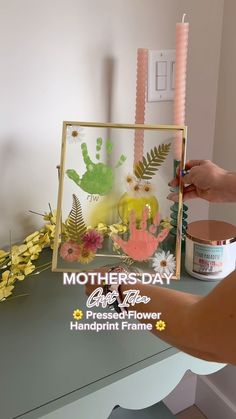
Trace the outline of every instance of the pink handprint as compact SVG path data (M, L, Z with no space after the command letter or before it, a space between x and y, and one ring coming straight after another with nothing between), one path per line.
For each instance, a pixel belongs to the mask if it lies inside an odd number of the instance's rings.
M113 241L120 246L123 251L134 260L138 261L142 261L146 260L151 257L156 250L158 246L167 236L169 232L168 228L163 229L156 237L155 234L160 223L160 215L158 212L155 216L153 220L153 224L147 229L147 223L149 212L148 206L143 208L141 222L139 230L136 226L136 216L134 210L130 212L129 220L130 234L128 241L125 241L115 234L112 235Z

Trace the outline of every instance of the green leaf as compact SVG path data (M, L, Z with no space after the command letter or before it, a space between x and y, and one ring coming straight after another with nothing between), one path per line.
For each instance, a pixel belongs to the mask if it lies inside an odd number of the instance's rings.
M73 201L72 208L70 212L69 216L66 222L66 235L69 239L77 242L80 241L81 237L86 231L86 227L85 223L83 219L82 210L80 202L78 198L75 194L72 195Z
M148 152L147 151L146 157L144 156L141 161L138 162L135 169L135 175L138 179L142 179L149 180L153 177L158 169L162 164L165 160L170 150L171 144L172 143L168 144L162 144L158 146L158 149L156 146Z

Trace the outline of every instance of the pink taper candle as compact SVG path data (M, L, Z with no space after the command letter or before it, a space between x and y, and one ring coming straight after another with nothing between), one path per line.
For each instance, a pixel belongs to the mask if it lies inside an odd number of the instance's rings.
M185 15L183 15L182 23L177 23L176 28L176 53L175 76L175 88L174 111L174 125L185 125L185 111L186 89L186 77L187 63L188 41L189 23L184 23ZM174 142L174 156L175 160L181 160L182 146L181 133L177 133Z
M137 70L136 93L136 103L135 124L144 124L145 120L145 109L146 99L147 81L148 59L148 49L138 49L137 54ZM144 131L139 129L135 130L134 151L134 164L141 160L143 156Z

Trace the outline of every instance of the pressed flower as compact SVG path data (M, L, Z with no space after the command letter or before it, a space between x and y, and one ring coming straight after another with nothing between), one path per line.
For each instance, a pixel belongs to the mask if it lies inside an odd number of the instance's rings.
M174 272L176 267L176 263L174 255L169 252L171 251L166 252L164 251L160 251L155 254L153 258L153 262L152 265L155 271L162 275L165 273L165 274L169 275Z
M102 223L98 223L97 228L96 226L97 231L104 234L108 232L108 226L106 224Z
M130 189L134 184L136 181L136 179L134 175L129 173L125 176L125 183L128 190L130 190Z
M91 262L94 258L95 257L95 253L84 248L83 248L80 255L79 254L78 261L83 264L87 264Z
M130 190L131 197L132 196L137 198L141 197L142 193L142 186L139 182L135 182L137 183L132 184Z
M114 224L112 225L111 226L111 231L113 227L115 230L116 228L117 233L125 233L127 230L127 226L122 224Z
M170 220L167 216L167 218L163 218L160 223L160 225L162 228L166 228L171 229L171 225Z
M83 132L83 128L79 126L68 126L67 129L67 140L72 144L80 143L82 139L83 139L85 134Z
M146 183L142 184L141 189L142 187L142 195L145 196L152 196L154 192L153 187L153 185L149 182L144 182Z
M85 249L92 252L96 252L97 249L102 248L102 244L104 239L102 234L97 231L94 229L87 232L83 235L82 240L84 245L84 249Z
M81 246L77 243L71 240L62 244L60 248L60 256L65 260L69 262L72 262L77 260L81 253Z

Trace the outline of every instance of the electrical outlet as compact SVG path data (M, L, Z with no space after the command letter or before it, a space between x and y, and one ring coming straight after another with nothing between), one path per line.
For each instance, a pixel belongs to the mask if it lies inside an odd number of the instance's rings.
M161 101L169 101L174 99L175 73L175 50L149 50L148 65L148 102Z

